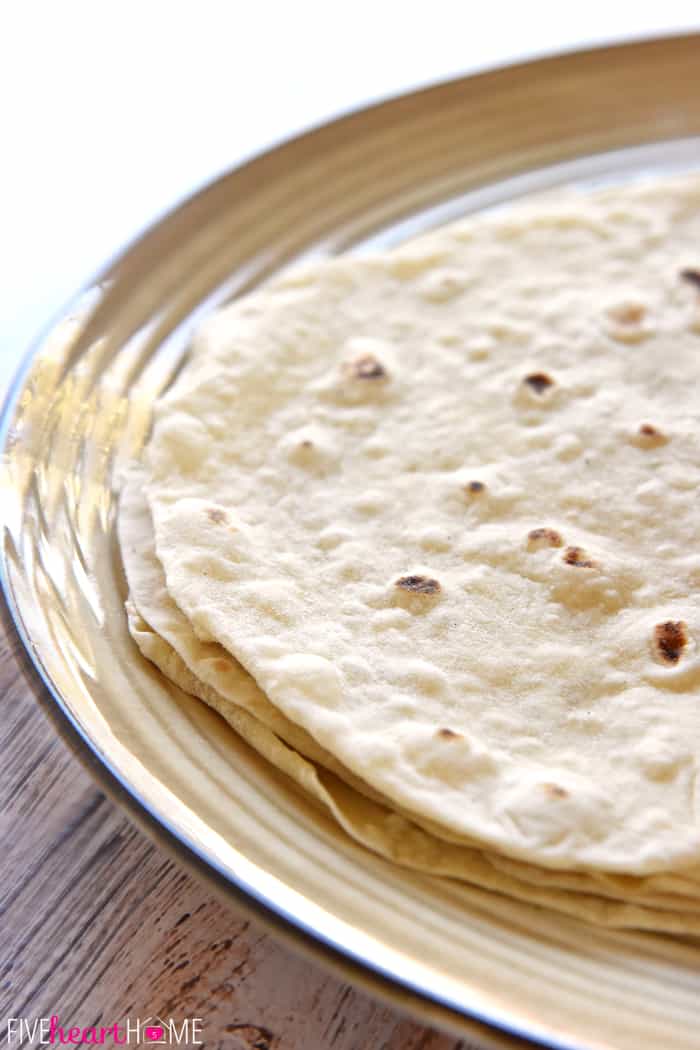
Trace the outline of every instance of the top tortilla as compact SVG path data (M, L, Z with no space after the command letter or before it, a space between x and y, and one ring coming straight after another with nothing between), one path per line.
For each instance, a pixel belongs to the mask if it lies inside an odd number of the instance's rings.
M211 318L199 333L193 361L158 409L147 457L149 502L168 590L203 641L219 641L254 677L276 707L387 799L450 832L545 866L645 873L687 866L700 860L696 773L700 740L697 487L700 476L697 381L700 334L700 180L693 178L564 199L458 224L388 256L320 264Z

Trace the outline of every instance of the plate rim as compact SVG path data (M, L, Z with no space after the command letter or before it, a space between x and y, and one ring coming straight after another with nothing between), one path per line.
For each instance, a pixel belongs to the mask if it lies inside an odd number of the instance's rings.
M271 900L243 878L223 871L171 825L165 814L159 816L135 788L129 785L105 756L100 754L85 730L76 722L61 694L34 655L32 639L24 623L10 582L4 549L0 555L0 618L10 643L8 656L18 667L30 691L63 740L108 797L149 838L199 880L224 904L255 919L272 935L354 985L421 1022L481 1041L482 1045L505 1048L549 1047L553 1050L570 1050L579 1043L561 1041L529 1032L520 1025L489 1015L489 1011L473 1004L455 1004L388 971L370 958L361 958ZM32 366L49 335L76 310L76 305L91 291L101 286L126 258L159 229L233 175L256 166L281 151L382 109L430 95L443 89L514 72L525 72L589 57L641 51L673 42L700 48L700 31L676 31L664 34L652 34L538 54L523 60L493 65L470 74L439 79L417 89L396 93L348 110L296 134L277 140L265 150L249 154L159 213L124 244L42 329L22 356L7 387L0 413L0 458L6 455L10 426Z

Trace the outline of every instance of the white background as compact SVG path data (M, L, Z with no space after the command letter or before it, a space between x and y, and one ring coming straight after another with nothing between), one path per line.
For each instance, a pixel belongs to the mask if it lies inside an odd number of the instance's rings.
M518 58L592 43L700 27L700 4L695 0L577 2L536 0L451 0L348 2L203 0L127 0L108 4L103 0L0 0L0 107L3 154L0 172L0 387L7 381L27 344L63 304L121 246L175 202L245 156L314 123L371 100L441 79Z

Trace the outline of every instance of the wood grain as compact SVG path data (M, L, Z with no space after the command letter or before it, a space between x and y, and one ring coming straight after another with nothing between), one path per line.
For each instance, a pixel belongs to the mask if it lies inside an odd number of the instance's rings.
M235 916L132 826L95 785L43 715L17 669L7 636L0 634L0 681L3 709L0 725L0 822L3 855L0 861L0 1042L5 1040L7 1017L47 1017L54 1014L73 1026L110 1025L127 1017L201 1017L205 1048L219 1050L467 1050L464 1043L416 1024L291 953L250 922Z

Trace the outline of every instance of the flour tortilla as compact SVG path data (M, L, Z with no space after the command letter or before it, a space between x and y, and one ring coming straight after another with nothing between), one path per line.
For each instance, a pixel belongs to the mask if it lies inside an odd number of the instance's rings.
M460 224L416 247L372 260L339 260L308 270L292 282L227 309L204 326L188 379L159 405L147 459L157 549L171 595L203 641L218 641L251 672L275 707L376 791L446 831L542 866L640 874L673 870L700 861L697 767L700 732L700 678L696 491L700 480L697 401L698 291L683 273L699 264L700 180L690 179L584 197Z
M144 495L145 473L138 464L133 464L123 481L117 523L122 559L132 602L138 612L148 623L204 682L210 684L224 696L235 697L235 702L273 732L312 759L332 764L333 760L303 729L291 722L272 705L251 676L219 644L200 641L166 590L163 571L156 557L149 509Z
M326 810L351 837L375 852L403 866L434 875L448 876L606 927L644 929L670 933L700 934L700 903L680 897L650 905L530 884L493 867L478 850L439 841L405 819L355 791L332 773L316 766L285 745L277 736L245 710L223 699L191 673L173 650L141 618L132 603L127 603L130 630L142 653L184 690L202 699L221 714L237 733L276 768L284 773Z
M162 568L155 555L155 544L144 489L144 468L134 464L121 493L117 527L130 594L128 605L130 631L144 654L156 664L171 681L201 699L223 716L249 743L334 813L333 805L321 794L314 778L329 770L360 794L379 804L372 847L383 855L396 857L396 838L421 848L410 857L411 866L434 873L442 863L445 873L463 880L474 880L473 849L439 843L439 827L419 826L426 836L421 838L405 814L392 814L389 803L329 756L306 734L276 712L241 665L232 660L220 645L200 642L166 590ZM523 862L481 852L479 859L518 882L629 901L646 907L699 912L700 880L691 873L636 877L541 870ZM366 843L361 831L364 821L356 816L345 820L344 827L357 839ZM287 747L275 748L271 736ZM315 774L310 763L298 760L311 759L316 767Z
M201 681L216 692L217 702L212 705L219 711L218 701L235 703L292 748L313 761L321 764L370 796L374 794L370 788L359 780L299 726L289 720L272 705L253 679L225 649L216 643L201 642L167 591L162 567L156 556L151 517L144 491L146 476L141 464L133 463L123 478L117 523L119 542L132 605L149 626ZM155 660L162 670L162 661Z

